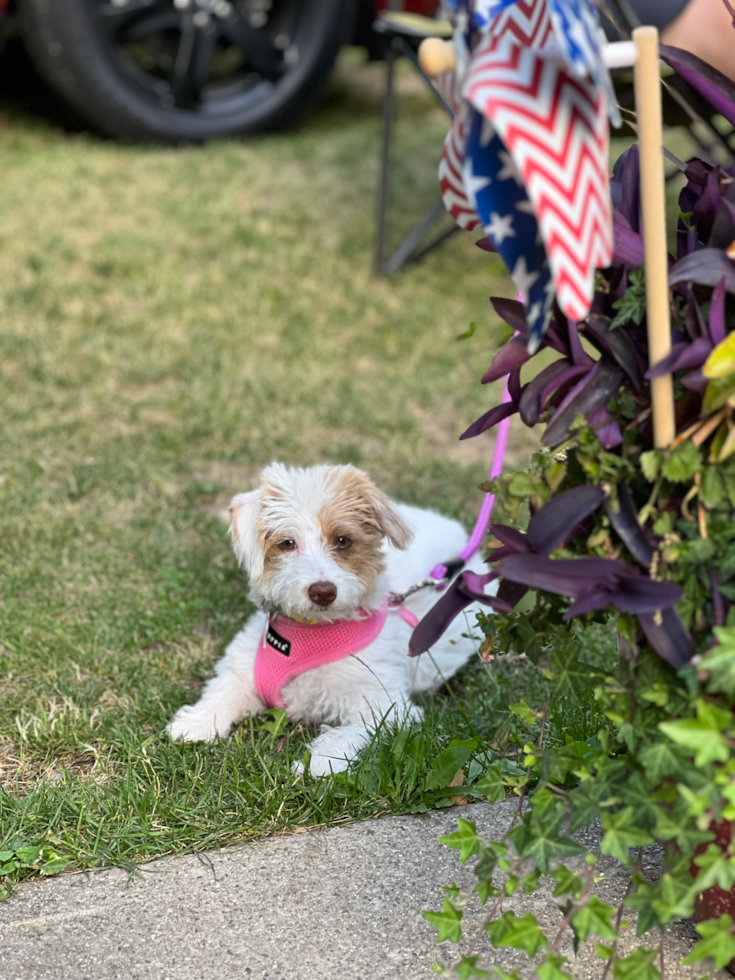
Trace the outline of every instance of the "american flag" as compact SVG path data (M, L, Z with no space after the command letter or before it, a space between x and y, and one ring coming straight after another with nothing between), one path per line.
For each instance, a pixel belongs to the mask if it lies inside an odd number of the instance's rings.
M608 112L616 113L608 75L602 61L595 12L587 0L478 0L472 7L464 0L452 3L456 29L469 55L460 83L461 104L445 144L439 177L446 206L461 226L470 229L480 223L508 267L525 302L531 351L537 348L549 321L554 295L566 316L581 321L590 312L596 267L608 266L612 258L612 220L608 172Z

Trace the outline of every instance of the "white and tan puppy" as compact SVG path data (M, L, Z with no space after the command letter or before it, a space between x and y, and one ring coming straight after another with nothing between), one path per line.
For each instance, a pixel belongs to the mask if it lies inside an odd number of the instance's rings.
M236 555L249 576L252 600L259 608L229 645L197 704L181 707L167 728L171 738L206 742L225 735L243 718L266 710L255 679L255 657L268 622L331 623L358 620L384 608L388 593L401 593L426 577L435 565L458 554L468 540L461 524L430 511L391 502L361 471L351 466L322 466L293 470L275 462L263 471L261 488L232 499L230 530ZM464 665L477 646L464 635L470 631L479 607L474 605L456 619L429 654L410 660L407 647L412 627L395 611L389 611L378 636L356 654L307 670L284 684L280 696L290 718L324 722L320 735L310 744L312 776L345 770L381 723L398 725L421 719L421 709L410 701L412 695L431 690ZM406 608L420 619L438 598L435 589L425 589L406 599ZM478 572L486 570L479 556L468 566Z

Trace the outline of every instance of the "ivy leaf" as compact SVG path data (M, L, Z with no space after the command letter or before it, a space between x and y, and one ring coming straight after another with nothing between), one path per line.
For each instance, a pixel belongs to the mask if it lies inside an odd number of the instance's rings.
M572 918L571 923L580 940L585 941L592 932L600 938L610 940L614 942L618 939L617 933L611 923L615 910L612 906L595 896L591 896L587 904L580 908Z
M498 863L499 855L490 847L480 845L479 850L480 857L474 868L474 872L478 879L490 879Z
M732 726L733 720L731 713L718 708L702 699L696 699L697 719L683 719L659 724L659 729L678 745L695 754L695 765L700 767L715 761L725 762L729 759L730 751L721 733L725 729Z
M673 482L688 482L692 480L695 474L701 470L702 464L702 456L700 450L688 439L672 451L669 457L662 462L662 472L665 477Z
M697 855L694 859L694 864L701 869L695 881L695 886L697 893L704 891L716 884L724 891L729 891L735 883L735 862L725 856L717 845L710 843L704 853Z
M707 683L707 689L712 693L723 693L730 697L735 696L735 629L722 627L713 629L719 643L703 657L699 666L701 670L710 672L711 675Z
M522 950L531 958L542 948L548 945L548 941L532 912L525 913L522 917L517 917L513 911L508 911L501 918L487 924L486 929L495 948L510 947Z
M558 646L553 649L550 656L551 676L551 694L554 699L563 700L569 698L579 701L584 699L589 693L592 680L598 676L589 666L581 662L578 657L579 650L577 645L566 641L564 646Z
M631 272L629 279L629 285L622 297L612 303L612 308L617 311L615 316L608 326L609 331L633 321L636 325L640 325L646 312L646 304L644 274L644 266Z
M643 473L648 482L654 483L660 472L662 460L662 455L660 451L655 450L651 450L640 454L639 462Z
M682 854L691 855L698 845L713 840L712 832L699 830L694 817L690 814L687 802L679 796L672 810L660 808L657 817L654 833L657 840L674 840Z
M633 823L645 831L652 831L662 809L656 802L655 797L647 787L643 777L638 773L634 773L620 789L620 794L624 802L633 808Z
M443 912L422 911L422 915L438 930L437 944L448 940L458 944L462 934L461 923L463 912L455 908L448 899L443 899Z
M571 894L575 897L579 896L583 889L583 882L578 874L567 869L565 865L561 863L556 866L552 876L557 883L553 893L554 898L565 894Z
M457 818L458 831L453 834L443 836L438 838L439 842L450 848L460 850L460 864L464 864L468 859L479 852L480 846L480 840L476 833L476 822Z
M443 751L432 761L431 770L426 779L425 786L427 790L444 788L450 785L451 781L459 770L463 768L471 755L472 749L465 744L453 744Z
M629 848L645 846L653 842L651 835L637 828L634 823L634 808L629 806L616 813L607 812L602 814L601 821L604 834L600 847L602 853L618 858L624 864L629 864L629 856L628 852Z
M613 790L609 784L592 780L587 780L569 794L575 810L571 815L570 830L574 832L582 827L588 827L601 813L600 804L613 797Z
M548 952L545 961L537 968L535 972L539 980L572 980L571 975L566 971L561 969L562 964L567 963L567 957Z
M684 761L680 753L672 746L662 741L658 741L647 746L640 750L638 758L649 780L654 784L658 784L667 776L678 780L681 776Z
M730 915L724 915L718 918L696 924L696 930L703 938L694 947L691 953L681 961L686 965L695 963L705 959L712 959L716 970L724 968L735 956L735 937L732 933L733 921Z
M487 903L488 898L498 896L500 893L500 889L494 886L491 880L487 878L478 882L474 890L483 906Z
M520 856L534 862L541 873L548 873L549 861L583 854L586 849L569 838L563 838L558 835L557 831L564 814L560 814L553 819L542 822L533 820L533 816L526 815L523 823L508 834Z
M490 972L480 969L476 964L480 954L476 954L469 957L463 955L459 963L454 968L459 980L469 980L473 977L490 977L494 976Z
M8 861L13 857L15 852L12 850L8 850L4 851L0 851L0 863L4 863Z
M504 786L501 772L499 766L490 766L485 774L473 787L475 789L485 796L490 803L499 802L505 798L505 786Z
M650 950L639 947L626 957L618 959L613 963L613 973L616 980L660 980L660 973L657 967L652 964L659 954L657 950Z
M530 726L536 723L539 717L539 713L535 711L522 699L520 702L508 705L508 710L513 714L520 718L525 723Z
M636 890L627 897L624 902L625 906L638 912L636 936L640 937L660 922L654 904L654 899L658 891L658 883L652 884L636 875Z
M540 872L536 870L524 876L522 880L522 888L524 894L531 894L539 890L540 886Z

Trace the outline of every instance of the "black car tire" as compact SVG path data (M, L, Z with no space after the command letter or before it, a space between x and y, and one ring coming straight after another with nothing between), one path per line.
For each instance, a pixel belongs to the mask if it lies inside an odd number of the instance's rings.
M275 0L276 14L290 18L294 31L290 46L297 54L288 61L266 30L253 29L248 0L218 3L218 9L230 11L226 18L205 12L214 8L210 0L19 0L19 21L23 41L37 69L56 92L91 125L112 138L135 141L186 142L283 128L291 124L312 105L328 78L340 47L349 35L355 13L352 0ZM157 12L167 27L163 39L174 46L169 57L174 66L169 79L151 76L127 56L122 33L111 31L131 9L139 22ZM238 54L243 51L244 66L212 85L193 64L193 54L185 65L180 56L186 37L195 45L228 44ZM199 28L204 14L211 41ZM185 67L175 75L180 62ZM234 33L239 43L230 42ZM260 74L251 67L263 67Z

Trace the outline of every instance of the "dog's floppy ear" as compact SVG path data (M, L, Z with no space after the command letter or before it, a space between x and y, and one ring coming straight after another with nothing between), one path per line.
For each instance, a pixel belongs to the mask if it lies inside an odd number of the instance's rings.
M372 500L378 525L384 535L397 550L405 550L413 538L413 531L402 517L386 495L379 490L375 490L372 496Z
M251 579L257 579L262 575L264 568L264 559L257 529L257 521L260 505L261 491L259 489L250 492L236 495L231 501L230 512L231 517L230 530L234 551L239 562L243 565Z

